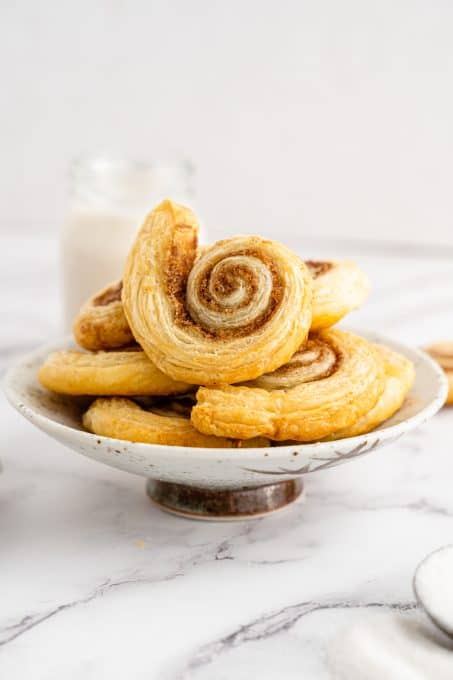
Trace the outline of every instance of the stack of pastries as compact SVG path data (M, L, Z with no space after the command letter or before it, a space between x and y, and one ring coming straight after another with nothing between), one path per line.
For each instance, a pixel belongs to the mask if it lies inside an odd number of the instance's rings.
M198 246L198 223L193 211L166 199L146 217L127 258L122 281L106 287L85 303L74 322L74 337L84 351L64 350L52 353L38 371L41 385L60 394L95 396L83 418L84 428L98 435L145 443L203 447L256 447L290 441L309 442L355 436L371 430L398 411L414 381L413 363L390 349L333 326L349 312L363 304L369 289L368 279L355 263L344 261L303 261L284 245L256 236L238 236L203 247Z

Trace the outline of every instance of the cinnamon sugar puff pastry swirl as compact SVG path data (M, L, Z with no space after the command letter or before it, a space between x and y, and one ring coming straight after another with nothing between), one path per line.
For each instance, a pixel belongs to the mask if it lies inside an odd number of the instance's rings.
M368 433L381 424L396 413L402 405L415 379L415 371L412 361L382 345L376 345L384 363L385 377L385 385L384 390L377 402L372 409L359 418L352 426L334 433L329 439L339 439Z
M280 244L254 236L239 236L219 242L207 248L197 257L197 220L189 209L167 200L156 207L146 218L129 255L124 275L123 302L126 315L135 337L152 361L165 373L177 380L193 384L213 385L233 383L255 378L284 364L306 338L311 322L311 278L305 265L296 255Z
M369 294L370 285L367 277L355 263L350 261L305 261L314 280L313 299L313 316L311 330L320 330L332 326L350 312L361 306Z
M442 341L425 348L425 350L441 367L444 371L448 381L449 388L447 398L445 403L449 405L453 404L453 341Z
M84 348L93 351L115 349L130 345L135 342L131 330L124 313L123 305L121 300L122 282L120 281L109 285L92 297L83 305L74 321L73 328L74 337L78 344Z
M90 353L68 350L64 350L51 353L40 369L37 377L43 386L57 393L72 395L118 395L133 396L166 395L184 393L191 389L191 385L173 380L158 369L148 358L143 351L117 351Z
M241 386L224 386L216 388L201 387L197 393L197 405L193 408L191 418L195 428L206 434L244 438L264 436L281 441L291 439L308 442L321 439L352 425L376 404L384 389L385 381L383 362L379 351L373 344L358 336L339 330L326 330L313 335L288 363L272 373Z
M86 429L98 435L112 437L117 439L154 444L198 447L209 448L229 448L266 446L269 442L263 438L258 438L244 442L237 440L206 435L199 432L192 425L189 416L182 414L178 404L158 405L152 406L147 411L131 400L122 398L102 398L94 401L83 417L83 423Z

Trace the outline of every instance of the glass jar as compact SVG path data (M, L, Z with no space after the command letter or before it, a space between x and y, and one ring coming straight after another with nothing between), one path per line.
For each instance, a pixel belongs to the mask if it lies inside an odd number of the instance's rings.
M139 162L95 158L73 161L70 172L71 199L69 216L64 226L61 241L61 259L62 265L64 322L68 330L82 303L99 290L110 283L121 278L125 260L137 229L147 212L164 197L191 206L193 193L192 188L193 168L187 161L172 165L157 165Z

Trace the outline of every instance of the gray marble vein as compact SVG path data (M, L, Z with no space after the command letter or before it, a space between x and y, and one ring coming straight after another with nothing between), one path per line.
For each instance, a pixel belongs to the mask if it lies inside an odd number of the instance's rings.
M167 516L149 504L142 479L95 463L61 447L18 417L0 396L0 457L4 468L0 478L1 541L0 580L0 663L3 677L10 679L61 680L225 680L258 677L262 680L298 679L330 680L325 658L327 646L343 627L372 611L397 611L406 616L417 616L410 585L414 567L426 553L451 540L453 454L451 450L453 411L446 409L424 426L385 449L335 469L325 470L306 478L307 499L272 517L236 524L202 524ZM359 262L369 272L374 291L367 305L351 317L350 327L375 329L415 346L453 336L453 269L450 252L383 245L379 255L369 243L327 244L314 240L303 249L313 257L358 255ZM12 259L5 258L0 299L7 319L0 332L0 370L35 342L48 341L60 331L56 253L35 238L27 250L23 236L12 253L23 258L25 278Z
M278 611L267 614L238 628L222 638L209 643L195 651L184 663L181 669L171 672L171 677L167 673L161 677L166 680L185 680L191 676L192 671L209 664L223 654L227 653L232 649L251 642L262 641L290 630L304 617L316 612L335 610L362 609L382 609L403 612L415 610L418 606L413 602L362 602L340 601L330 602L308 601L288 606Z

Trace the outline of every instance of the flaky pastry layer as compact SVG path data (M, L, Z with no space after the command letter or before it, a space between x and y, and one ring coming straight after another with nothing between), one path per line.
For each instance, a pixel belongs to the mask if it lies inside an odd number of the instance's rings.
M197 250L198 223L194 215L189 209L166 200L155 208L146 218L129 255L124 275L123 303L126 315L135 337L152 361L164 372L173 378L187 383L208 385L227 384L252 379L284 364L306 338L311 324L312 283L307 267L296 255L280 244L254 236L240 236L216 243L199 254Z
M353 262L349 261L331 260L333 261L305 261L314 280L313 297L313 315L311 329L312 331L324 329L332 326L350 312L360 307L369 295L370 285L367 275Z
M43 386L58 393L72 395L93 395L97 396L120 395L128 396L167 395L187 392L192 386L182 382L175 381L163 373L151 362L143 351L117 351L92 353L68 350L63 350L51 353L39 370L38 377Z
M130 345L135 341L126 317L121 299L122 281L110 284L93 296L83 305L73 323L73 331L76 342L82 347L92 351L116 349Z
M283 380L276 389L271 385L267 389L253 384L213 388L201 387L197 393L197 403L192 411L191 418L195 427L203 433L242 438L265 436L275 440L315 441L326 437L337 431L352 425L375 405L384 390L385 384L384 364L380 353L374 345L361 337L344 331L328 329L310 337L307 349L308 357L304 355L304 348L300 349L295 366L285 374L285 366L275 373L283 373ZM298 384L294 385L291 374L293 369L298 372ZM257 382L262 384L262 377Z
M359 418L352 426L336 432L328 439L338 439L360 435L370 432L395 414L400 408L413 384L415 377L415 371L413 363L405 357L394 351L382 345L375 345L383 358L385 373L385 385L384 390L377 402L372 409Z
M145 410L129 399L117 398L102 398L94 401L83 417L83 423L86 429L98 435L137 442L166 445L217 448L258 447L268 445L268 441L262 437L246 442L202 434L194 428L188 417L181 416L179 412L170 408Z

